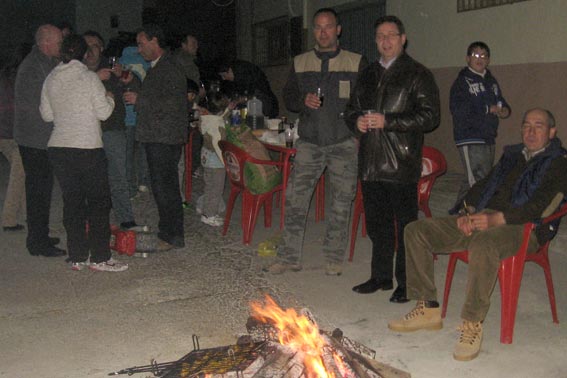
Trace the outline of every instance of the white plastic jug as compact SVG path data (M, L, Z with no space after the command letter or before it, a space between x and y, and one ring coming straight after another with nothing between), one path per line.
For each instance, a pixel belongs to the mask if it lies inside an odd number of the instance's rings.
M262 108L262 101L254 96L252 99L248 100L247 105L248 111L248 115L252 116L256 116L263 115Z
M264 127L264 116L262 110L262 101L254 96L254 97L247 102L247 107L248 111L246 119L247 124L252 130L261 129Z

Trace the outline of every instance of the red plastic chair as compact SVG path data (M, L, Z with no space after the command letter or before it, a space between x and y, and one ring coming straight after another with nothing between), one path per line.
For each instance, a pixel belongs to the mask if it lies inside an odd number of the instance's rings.
M513 340L513 335L520 288L525 262L534 262L542 268L545 276L553 321L555 323L559 323L557 313L555 297L550 265L548 254L548 250L551 240L548 241L537 249L535 253L527 253L527 249L530 236L532 232L536 227L536 223L526 223L524 227L522 243L516 255L507 258L501 261L500 267L498 273L498 279L500 284L501 300L501 323L500 342L504 344L511 344ZM462 252L451 253L448 265L445 285L442 309L442 317L445 318L452 281L455 270L456 264L458 260L468 263L468 251L460 251ZM560 209L550 216L542 220L541 223L545 224L562 217L567 214L567 204L564 204Z
M420 179L418 182L418 208L428 217L432 216L429 206L429 199L433 185L437 178L445 173L447 169L447 164L444 155L438 150L432 147L427 146L423 146L422 151L422 170ZM359 221L362 216L362 236L366 237L366 231L364 209L360 180L357 187L357 192L354 203L353 216L353 220L351 228L351 236L349 256L348 260L352 262L354 254Z
M272 215L272 204L273 194L283 190L283 180L268 192L261 194L253 194L248 189L245 181L244 168L246 163L280 167L278 168L282 170L285 164L281 161L261 160L253 157L243 150L231 143L226 141L219 141L219 146L222 152L226 170L231 186L231 191L224 222L223 235L226 235L229 225L236 198L242 192L242 217L243 243L247 245L251 242L253 232L255 228L257 217L261 206L264 205L264 223L265 227L271 227Z
M432 216L429 206L429 201L432 188L437 178L446 173L447 169L447 165L445 157L440 151L435 148L427 146L423 146L422 151L422 170L420 179L418 183L418 208L424 213L426 217L432 217Z
M315 209L315 222L323 221L325 212L325 171L323 173L318 181L315 190L315 202L316 200Z

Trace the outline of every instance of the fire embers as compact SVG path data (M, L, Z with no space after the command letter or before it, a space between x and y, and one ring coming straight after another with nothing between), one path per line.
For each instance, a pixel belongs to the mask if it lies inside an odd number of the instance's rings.
M264 303L257 302L251 304L252 316L247 323L247 329L253 341L266 340L273 348L273 352L266 357L263 365L253 377L320 378L352 378L356 377L367 378L389 377L393 375L382 375L380 371L380 364L373 360L375 352L370 349L343 336L341 331L337 329L331 334L319 329L311 313L307 310L302 310L299 315L294 309L283 309L278 306L273 299L267 296ZM403 371L399 377L408 376Z

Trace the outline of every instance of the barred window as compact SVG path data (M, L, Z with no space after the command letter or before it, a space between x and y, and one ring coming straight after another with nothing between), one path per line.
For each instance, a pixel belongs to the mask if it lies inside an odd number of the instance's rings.
M457 0L457 12L463 12L481 9L486 8L512 4L529 0Z
M253 50L254 62L261 66L267 66L287 64L290 57L290 42L289 38L290 32L290 22L288 17L282 17L259 23L253 25Z

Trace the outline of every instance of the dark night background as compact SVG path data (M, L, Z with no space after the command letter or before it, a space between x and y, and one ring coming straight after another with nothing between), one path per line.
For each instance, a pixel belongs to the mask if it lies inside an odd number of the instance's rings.
M199 39L199 54L202 61L209 62L222 58L236 55L235 32L235 4L229 0L166 0L158 0L145 7L142 16L143 22L155 22L164 28L170 45L174 48L179 46L179 42L184 33L192 33ZM0 60L6 59L21 43L27 42L32 43L34 33L37 27L44 23L52 23L56 24L65 21L70 22L75 28L76 32L83 33L82 26L75 24L75 14L76 4L81 4L75 0L0 0L0 9ZM116 37L120 33L123 37L125 32L131 32L135 30L124 30L119 27L116 31ZM214 3L219 5L230 4L227 6L218 6Z

